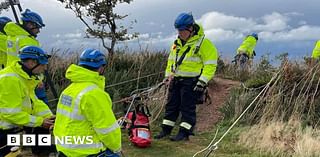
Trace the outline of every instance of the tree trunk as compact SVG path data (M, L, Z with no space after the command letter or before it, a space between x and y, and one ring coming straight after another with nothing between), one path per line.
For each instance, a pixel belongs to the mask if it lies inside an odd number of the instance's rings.
M113 49L109 48L107 49L108 51L108 67L112 67L113 63L113 59L114 53Z

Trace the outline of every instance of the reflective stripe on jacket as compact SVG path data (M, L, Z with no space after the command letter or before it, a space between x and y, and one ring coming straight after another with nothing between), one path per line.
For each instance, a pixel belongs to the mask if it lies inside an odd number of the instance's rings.
M93 143L89 144L80 144L75 141L70 142L73 144L56 144L57 149L69 157L87 156L91 154L96 154L107 149L107 148L115 152L121 150L121 131L112 110L112 103L109 95L104 91L105 79L104 77L95 72L73 64L68 69L66 73L66 78L70 79L72 83L63 91L60 97L57 108L56 119L54 129L54 136L61 138L68 136L77 137L87 137L91 136L93 139Z
M19 49L25 46L40 46L40 44L36 38L30 34L20 26L13 22L10 22L5 25L4 30L6 32L7 36L7 65L9 65L18 60L19 60L18 53Z
M35 96L34 90L38 82L35 78L30 76L22 70L22 66L17 62L11 65L0 71L0 129L9 129L21 126L37 127L42 125L43 119L52 116L51 112L47 105L45 104Z
M212 44L210 40L206 38L204 38L204 34L203 29L200 25L197 25L198 31L195 36L192 36L183 46L180 39L176 39L176 41L173 45L168 59L167 65L166 72L165 76L167 77L170 75L185 77L195 77L200 75L199 79L206 83L214 76L216 70L218 57L218 53L216 47ZM186 55L181 64L175 71L173 74L173 69L176 69L175 65L184 52L189 48L190 47L189 51ZM195 45L200 45L199 51L196 52L195 50L197 46Z

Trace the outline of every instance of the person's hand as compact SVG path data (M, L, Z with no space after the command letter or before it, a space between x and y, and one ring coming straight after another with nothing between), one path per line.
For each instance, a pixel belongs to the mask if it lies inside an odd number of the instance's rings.
M52 115L52 116L48 118L51 120L55 120L56 116L57 115Z
M163 81L164 82L166 86L170 85L170 83L171 83L173 79L173 75L169 75L171 76L165 78Z
M55 120L55 116L50 116L52 117L46 118L44 119L42 125L43 128L50 129L51 126L53 126Z
M205 90L206 86L207 86L205 82L199 80L193 90L197 92L203 92Z

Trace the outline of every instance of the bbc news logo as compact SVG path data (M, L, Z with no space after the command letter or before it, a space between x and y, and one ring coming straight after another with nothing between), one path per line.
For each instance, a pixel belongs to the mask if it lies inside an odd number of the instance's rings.
M93 144L93 137L91 136L55 136L53 137L49 134L41 134L37 135L33 134L23 134L22 136L19 134L8 134L7 137L7 145L10 146L20 146L22 143L22 146L50 146L53 144Z

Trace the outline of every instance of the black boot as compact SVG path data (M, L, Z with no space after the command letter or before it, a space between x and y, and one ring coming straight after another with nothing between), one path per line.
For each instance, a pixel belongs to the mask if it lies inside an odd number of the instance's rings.
M162 128L162 130L158 135L154 136L154 139L161 139L169 135L170 135L171 131L173 127L165 125L163 125Z
M171 141L180 141L185 140L185 141L189 140L189 135L192 135L189 133L190 131L183 128L180 128L178 134L175 136L170 138Z

